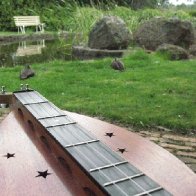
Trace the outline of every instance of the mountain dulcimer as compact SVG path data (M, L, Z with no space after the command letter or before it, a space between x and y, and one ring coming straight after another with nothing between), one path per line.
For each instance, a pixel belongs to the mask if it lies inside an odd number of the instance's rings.
M10 114L4 119L0 126L0 196L15 195L56 195L63 195L67 196L72 195L97 196L108 195L117 196L144 195L161 196L177 195L192 196L196 195L196 176L187 166L167 151L157 145L138 135L124 129L99 120L66 111L62 111L37 92L26 87L11 94L2 93L0 96L0 103L9 103L11 110Z

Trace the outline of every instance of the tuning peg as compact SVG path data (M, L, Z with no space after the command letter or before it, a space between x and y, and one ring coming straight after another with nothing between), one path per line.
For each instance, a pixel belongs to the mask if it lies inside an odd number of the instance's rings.
M1 91L2 94L5 94L6 90L5 92L5 86L2 86Z
M29 84L26 84L26 91L30 90L29 89Z
M24 85L22 83L20 86L21 91L22 90L24 90Z

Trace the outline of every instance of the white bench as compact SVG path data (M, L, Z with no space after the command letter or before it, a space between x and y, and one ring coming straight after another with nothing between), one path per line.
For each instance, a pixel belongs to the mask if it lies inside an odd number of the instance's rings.
M30 26L36 26L36 31L37 33L39 28L40 32L44 32L44 23L41 23L40 21L40 17L38 16L14 16L14 20L15 24L18 28L18 34L21 29L21 31L24 35L25 33L25 27Z

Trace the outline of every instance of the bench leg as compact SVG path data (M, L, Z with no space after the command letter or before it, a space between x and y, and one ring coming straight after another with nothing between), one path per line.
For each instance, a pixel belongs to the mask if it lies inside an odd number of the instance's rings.
M25 34L25 27L24 26L20 26L21 33L24 34Z
M42 26L42 32L44 32L44 24L40 25Z
M21 33L23 33L23 29L21 25L20 27Z
M23 32L25 35L25 26L23 26Z
M43 33L44 31L44 24L41 24L38 26L40 31Z

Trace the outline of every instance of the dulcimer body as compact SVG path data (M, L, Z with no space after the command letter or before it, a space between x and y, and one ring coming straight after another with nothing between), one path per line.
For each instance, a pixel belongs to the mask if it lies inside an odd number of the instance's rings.
M27 89L23 89L10 94L5 95L0 95L0 103L9 103L11 108L11 112L3 121L0 125L0 196L36 195L59 196L63 195L67 196L72 195L93 196L112 195L116 196L145 195L160 195L167 196L171 195L182 196L196 196L196 175L182 162L167 151L157 145L138 135L123 128L89 117L61 110L36 91Z

